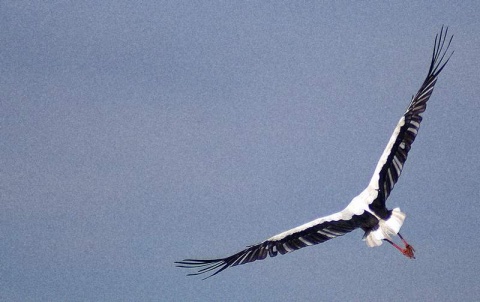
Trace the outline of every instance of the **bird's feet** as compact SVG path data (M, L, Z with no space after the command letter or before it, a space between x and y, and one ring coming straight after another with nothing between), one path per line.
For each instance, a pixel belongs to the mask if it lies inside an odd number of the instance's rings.
M411 259L415 259L414 253L415 251L413 247L411 245L407 244L406 244L405 248L401 250L402 254Z
M411 259L415 259L415 258L414 254L415 250L400 234L399 232L398 235L404 244L406 248L402 248L390 240L388 239L383 239L388 242L394 247L400 251L403 255Z
M405 246L405 248L401 250L402 254L411 259L415 259L415 258L414 254L415 250L402 236L399 232L398 235L404 244Z

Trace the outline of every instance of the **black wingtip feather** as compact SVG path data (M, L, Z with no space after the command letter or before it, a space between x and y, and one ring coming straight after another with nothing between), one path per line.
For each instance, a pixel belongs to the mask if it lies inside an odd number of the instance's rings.
M185 259L181 261L175 261L176 266L182 268L197 269L197 272L187 274L187 276L195 276L212 271L213 270L218 269L217 271L210 275L202 279L204 280L213 276L217 274L225 269L232 264L228 262L228 258L224 259Z
M444 62L444 60L453 39L453 34L448 41L448 42L445 48L444 47L447 40L448 31L448 27L442 26L440 33L436 34L434 45L434 51L433 51L431 63L428 75L435 77L441 72L446 65L450 59L454 52L453 50Z

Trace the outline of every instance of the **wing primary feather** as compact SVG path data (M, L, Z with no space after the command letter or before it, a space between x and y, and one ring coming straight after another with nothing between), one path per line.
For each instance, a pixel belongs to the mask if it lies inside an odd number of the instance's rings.
M448 31L448 27L445 28L445 31L443 31L444 28L443 25L439 35L437 33L438 39L438 45L436 36L435 43L435 48L434 55L432 58L432 63L429 74L430 73L435 77L441 72L450 59L454 52L453 50L446 60L441 64L445 57L452 41L453 35L451 36L443 54L442 53L443 47L444 47ZM435 68L435 62L439 62L438 63ZM439 61L438 59L441 54Z

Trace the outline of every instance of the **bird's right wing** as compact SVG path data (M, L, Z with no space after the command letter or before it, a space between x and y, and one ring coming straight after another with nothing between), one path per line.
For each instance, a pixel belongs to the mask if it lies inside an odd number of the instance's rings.
M377 165L374 173L369 184L369 188L378 191L378 195L369 207L383 218L386 214L385 202L390 194L399 178L411 147L417 135L422 119L422 114L426 108L427 102L432 94L438 76L448 62L453 52L447 57L446 55L453 37L447 39L448 28L444 29L443 26L440 32L436 37L429 71L421 87L413 97L406 111L398 123Z
M212 271L215 272L210 277L219 273L229 267L235 266L265 259L267 256L274 257L279 253L282 255L308 246L315 245L345 234L352 231L370 221L373 224L377 222L376 218L367 212L363 212L357 215L352 213L347 209L342 211L325 217L319 218L310 222L276 235L258 244L250 246L239 252L228 257L215 259L186 259L181 261L175 262L178 267L198 269L197 271L188 275L197 275Z

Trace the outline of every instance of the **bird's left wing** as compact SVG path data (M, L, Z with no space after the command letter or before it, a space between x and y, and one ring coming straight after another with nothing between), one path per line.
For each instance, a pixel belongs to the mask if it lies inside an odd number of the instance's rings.
M376 219L369 212L363 212L360 214L353 214L347 209L342 211L325 217L320 218L274 236L258 244L250 246L239 252L230 256L223 258L199 260L201 259L186 259L181 261L175 262L178 267L198 269L198 271L187 275L197 275L212 271L214 272L210 277L215 275L229 267L265 259L267 256L274 257L279 253L282 255L308 246L315 245L336 237L341 236L367 223L376 223Z
M406 111L399 121L376 167L375 171L369 184L369 188L378 191L377 197L370 206L377 214L387 211L385 207L385 202L393 189L401 173L409 151L417 135L422 119L422 114L426 108L426 104L432 93L439 74L443 69L449 60L453 52L446 58L445 57L451 42L453 35L446 44L448 28L444 30L442 26L440 33L436 36L434 46L430 67L427 76L418 92L413 97Z

